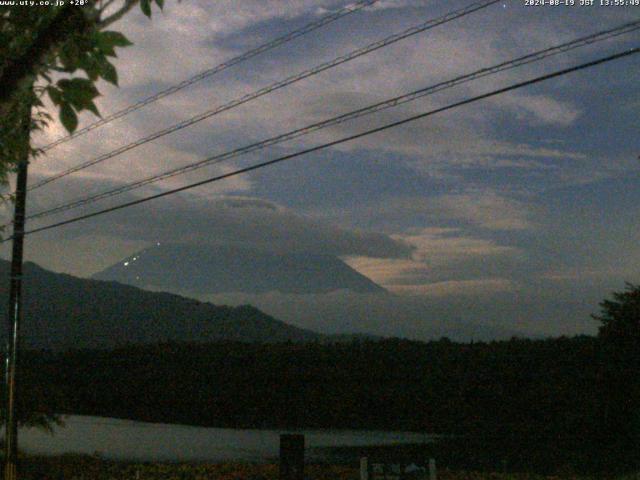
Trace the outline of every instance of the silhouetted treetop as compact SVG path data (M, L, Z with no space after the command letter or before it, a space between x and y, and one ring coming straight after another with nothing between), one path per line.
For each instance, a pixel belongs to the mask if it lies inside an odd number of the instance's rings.
M627 283L625 291L619 292L614 292L611 299L607 299L600 303L601 314L592 317L602 323L599 329L599 334L602 339L637 344L640 339L640 286Z

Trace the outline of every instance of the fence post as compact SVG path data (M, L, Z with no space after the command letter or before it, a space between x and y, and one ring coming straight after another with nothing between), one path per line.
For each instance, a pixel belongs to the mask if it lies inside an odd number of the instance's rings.
M431 458L429 460L429 480L437 480L437 476L436 463L435 459Z
M366 457L361 457L360 462L360 480L368 480L369 475L368 474L368 458Z
M304 450L305 444L304 435L298 434L282 434L280 437L280 459L279 480L304 480Z

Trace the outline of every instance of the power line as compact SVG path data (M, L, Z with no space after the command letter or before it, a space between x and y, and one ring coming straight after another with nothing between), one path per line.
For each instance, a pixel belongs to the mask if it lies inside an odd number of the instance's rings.
M464 8L450 12L438 18L432 19L380 40L307 70L240 97L220 106L197 115L109 152L105 154L36 183L31 186L28 190L34 190L54 181L107 160L169 134L183 129L216 115L244 104L297 82L320 73L397 42L440 25L447 23L487 7L502 0L486 0L479 2L475 2Z
M446 81L399 96L285 133L274 137L213 156L203 160L109 190L98 194L76 200L62 205L38 212L27 217L29 219L41 218L89 204L107 198L122 194L162 180L192 171L259 150L312 133L312 132L407 103L434 93L487 76L545 59L545 58L628 33L640 28L640 20L638 20L568 42L529 54Z
M262 168L318 151L340 144L393 128L416 120L424 118L481 100L495 96L544 81L625 57L640 53L640 47L628 50L547 74L457 102L426 112L416 115L372 129L277 158L240 169L157 194L121 204L88 214L23 232L28 235L70 224L115 211L188 190L193 188L225 179ZM13 238L9 237L0 242L3 243Z
M379 1L380 0L361 0L356 3L329 14L296 30L295 30L209 69L205 70L190 78L126 107L68 135L62 137L42 147L41 151L45 152L55 147L129 114L198 82L221 72L233 66L245 61L322 27L348 15L356 12Z

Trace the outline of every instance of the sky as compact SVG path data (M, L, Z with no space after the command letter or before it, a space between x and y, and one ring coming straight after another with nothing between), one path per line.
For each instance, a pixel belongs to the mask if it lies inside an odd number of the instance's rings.
M306 155L282 164L85 221L27 237L26 258L54 271L87 277L155 242L197 244L235 243L273 250L333 254L392 293L381 298L338 292L325 295L217 295L206 300L234 303L250 302L290 323L327 332L357 331L422 339L440 335L564 335L596 332L597 303L628 282L640 282L640 75L640 54L464 106L405 125ZM30 192L27 207L32 213L239 147L491 65L640 18L640 6L561 5L527 6L524 0L508 0L388 46ZM136 11L112 27L126 34L135 45L118 51L119 88L100 82L99 110L106 115L349 4L341 0L187 0L170 2L150 20ZM30 179L32 183L207 110L467 4L471 1L379 0L374 5L234 67L54 149L31 164ZM330 141L569 66L637 46L640 34L635 32L431 95L404 105L164 181L94 205L28 223L31 228L165 190ZM34 139L41 146L64 134L58 122ZM81 115L81 126L96 120L88 113Z

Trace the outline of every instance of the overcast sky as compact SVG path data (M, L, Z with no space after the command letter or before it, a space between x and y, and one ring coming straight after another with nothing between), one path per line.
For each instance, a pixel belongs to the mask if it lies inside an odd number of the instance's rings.
M594 331L597 302L629 281L640 282L640 87L640 56L634 56L476 103L269 168L27 238L27 257L53 270L86 277L154 242L208 243L225 242L339 255L351 266L397 295L392 304L362 314L363 300L304 299L302 310L332 305L331 325L283 310L293 299L252 298L255 303L292 322L320 329L341 331L340 317L354 330L425 338L435 322L473 321L509 330L548 335ZM263 139L397 95L553 45L640 18L640 7L526 6L524 0L509 0L414 36L138 148L30 193L29 210L33 212ZM186 0L179 4L168 0L164 13L155 13L151 22L137 11L115 25L136 44L118 53L119 88L100 83L99 110L106 115L348 4L340 0ZM471 1L385 0L195 85L55 149L31 164L31 183L158 130L399 31L466 5ZM404 106L144 188L84 209L30 223L33 227L173 187L338 138L638 44L639 31L430 96ZM57 123L37 139L40 145L57 138L64 132ZM95 120L86 113L81 126ZM403 317L401 304L413 312Z

